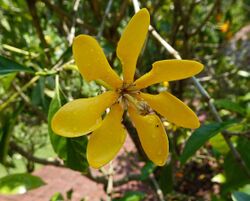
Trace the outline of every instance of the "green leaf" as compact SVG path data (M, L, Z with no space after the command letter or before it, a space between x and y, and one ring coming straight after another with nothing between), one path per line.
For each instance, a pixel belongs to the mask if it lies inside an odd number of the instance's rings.
M46 99L44 91L45 89L45 81L46 77L42 76L44 77L40 77L35 87L33 88L31 98L32 104L34 104L36 106L41 106L43 109L43 111L48 112L48 105L49 101Z
M220 134L216 135L209 140L209 143L212 145L213 149L214 149L221 154L225 154L230 150L222 135L223 134Z
M0 82L1 84L0 91L2 87L5 92L8 91L8 90L11 86L12 82L15 78L16 77L16 73L9 73L11 74L1 75L0 78Z
M234 189L241 187L247 184L250 184L250 181L248 176L238 163L235 158L230 151L225 158L224 161L223 167L225 172L226 182L223 186L222 190L224 194L228 193ZM250 151L249 140L242 138L238 138L237 144L236 148L239 153L244 161L248 169L250 169L250 154L249 156Z
M86 157L86 149L88 140L86 136L82 136L80 137L72 138L68 138L67 141L67 157L65 161L65 165L70 168L74 170L81 171L86 171L88 167L88 163Z
M146 180L155 169L156 168L155 164L150 161L146 161L148 162L145 164L141 170L141 180Z
M230 111L232 111L238 113L242 115L245 115L245 108L243 107L239 104L235 102L230 101L232 100L224 99L219 99L221 100L217 100L216 99L215 104L218 108L226 109Z
M249 201L250 199L250 195L242 192L238 192L236 191L232 193L232 197L231 195L233 201Z
M22 173L20 174L15 174L6 176L0 179L0 193L3 194L21 194L27 192L27 191L32 189L37 188L45 184L45 182L40 178L36 176L31 175L26 173Z
M57 135L52 131L51 126L51 121L53 117L53 116L62 105L61 102L60 94L59 93L59 89L56 89L55 97L52 99L49 107L48 118L48 122L49 126L48 129L52 146L55 152L61 159L66 160L67 156L66 152L67 152L66 148L67 144L67 138Z
M141 201L145 198L145 194L143 192L137 191L130 191L126 192L123 198L115 199L112 201Z
M213 123L203 125L199 128L194 131L194 132L187 141L184 149L182 154L180 158L181 163L183 164L193 155L194 155L197 150L207 142L207 140L208 140L220 132L226 129L236 122L229 121L231 122Z
M20 106L14 110L14 113L13 110L7 112L0 115L0 154L0 163L5 164L6 160L6 157L8 153L9 147L9 142L12 132L17 120L17 118L19 114L22 109L22 106Z
M163 192L164 196L165 195L172 192L173 190L174 185L173 176L172 177L173 173L173 166L170 162L168 165L163 166L160 170L159 176L157 176L157 178L159 182L160 187Z
M34 71L30 68L25 67L17 63L16 62L4 57L0 55L0 75L8 74L9 73L18 72L22 71L23 72L34 73Z
M54 150L60 158L64 160L65 165L70 168L78 171L82 171L82 172L86 171L88 167L88 163L86 157L86 149L88 140L86 136L84 136L73 138L68 138L60 136L54 133L51 128L51 121L53 117L53 116L62 105L62 101L60 96L58 82L56 85L56 91L55 96L52 100L49 109L48 117L49 131L50 139L52 146Z
M50 201L64 201L64 198L62 194L58 192L54 194L50 199Z

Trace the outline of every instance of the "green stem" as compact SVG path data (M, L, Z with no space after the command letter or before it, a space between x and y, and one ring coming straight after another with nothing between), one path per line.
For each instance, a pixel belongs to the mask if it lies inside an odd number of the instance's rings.
M1 111L6 107L13 101L15 100L13 99L16 99L20 93L21 92L25 91L28 88L39 79L40 76L36 76L34 77L27 83L21 88L20 87L20 91L18 92L16 92L9 97L4 103L0 105L0 111Z

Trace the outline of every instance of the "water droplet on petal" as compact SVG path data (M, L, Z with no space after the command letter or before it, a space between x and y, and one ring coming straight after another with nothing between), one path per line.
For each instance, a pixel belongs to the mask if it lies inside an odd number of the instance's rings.
M162 150L158 150L157 154L160 155L164 154L163 153Z
M151 136L152 138L156 138L156 134L154 133L152 133Z

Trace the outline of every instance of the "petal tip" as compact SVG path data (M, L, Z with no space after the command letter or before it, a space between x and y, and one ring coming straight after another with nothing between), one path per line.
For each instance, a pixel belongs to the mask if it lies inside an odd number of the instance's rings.
M146 15L150 16L149 11L148 12L147 8L143 8L141 9L136 13L142 13Z
M204 69L204 65L201 63L197 61L193 61L193 62L197 67L197 69L198 73L202 71Z
M197 122L196 121L192 127L192 129L196 129L200 127L200 123L198 119Z

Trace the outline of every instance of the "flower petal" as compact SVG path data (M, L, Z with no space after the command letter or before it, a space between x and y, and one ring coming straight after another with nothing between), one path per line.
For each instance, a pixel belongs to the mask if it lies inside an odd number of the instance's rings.
M144 43L148 31L150 20L150 16L146 8L142 9L134 15L125 29L118 43L117 50L117 55L118 57L121 61L123 68L123 74L124 82L128 84L129 84L133 82L136 65L137 60Z
M187 128L191 128L194 129L199 127L200 123L198 118L194 112L186 105L184 103L174 96L167 92L163 92L157 95L152 95L144 93L141 93L137 96L143 99L156 111L163 116L170 122L174 123L179 126Z
M101 116L104 112L106 108L110 107L118 98L118 94L112 91L108 91L96 97L90 98L84 98L75 100L68 103L61 107L56 113L53 117L51 125L53 130L56 134L61 135L67 137L76 137L81 136L90 132L96 129L100 125L101 121Z
M189 60L161 60L163 61L158 61L154 63L152 68L151 71L145 74L141 77L135 81L135 88L138 89L146 88L146 87L151 85L157 83L165 81L170 81L184 79L192 76L198 73L203 69L203 65L200 63L195 61Z
M138 133L141 144L143 148L149 159L153 161L156 165L163 166L166 162L168 156L169 150L169 145L168 138L163 125L161 121L157 115L153 114L151 114L143 116L137 113L138 112L131 107L129 107L128 112L129 110L129 115Z
M123 113L123 109L120 104L116 104L112 106L111 110L106 117L103 122L101 126L90 135L90 138L87 147L87 158L90 165L91 166L95 168L99 168L104 165L106 164L113 159L120 149L121 147L124 143L126 136L126 131L123 126L121 122Z
M99 79L105 82L114 88L118 88L122 85L122 81L119 77L110 66L101 47L100 47L98 43L93 37L86 35L80 35L76 37L75 36L73 43L73 55L76 63L83 77L88 81L95 80Z

